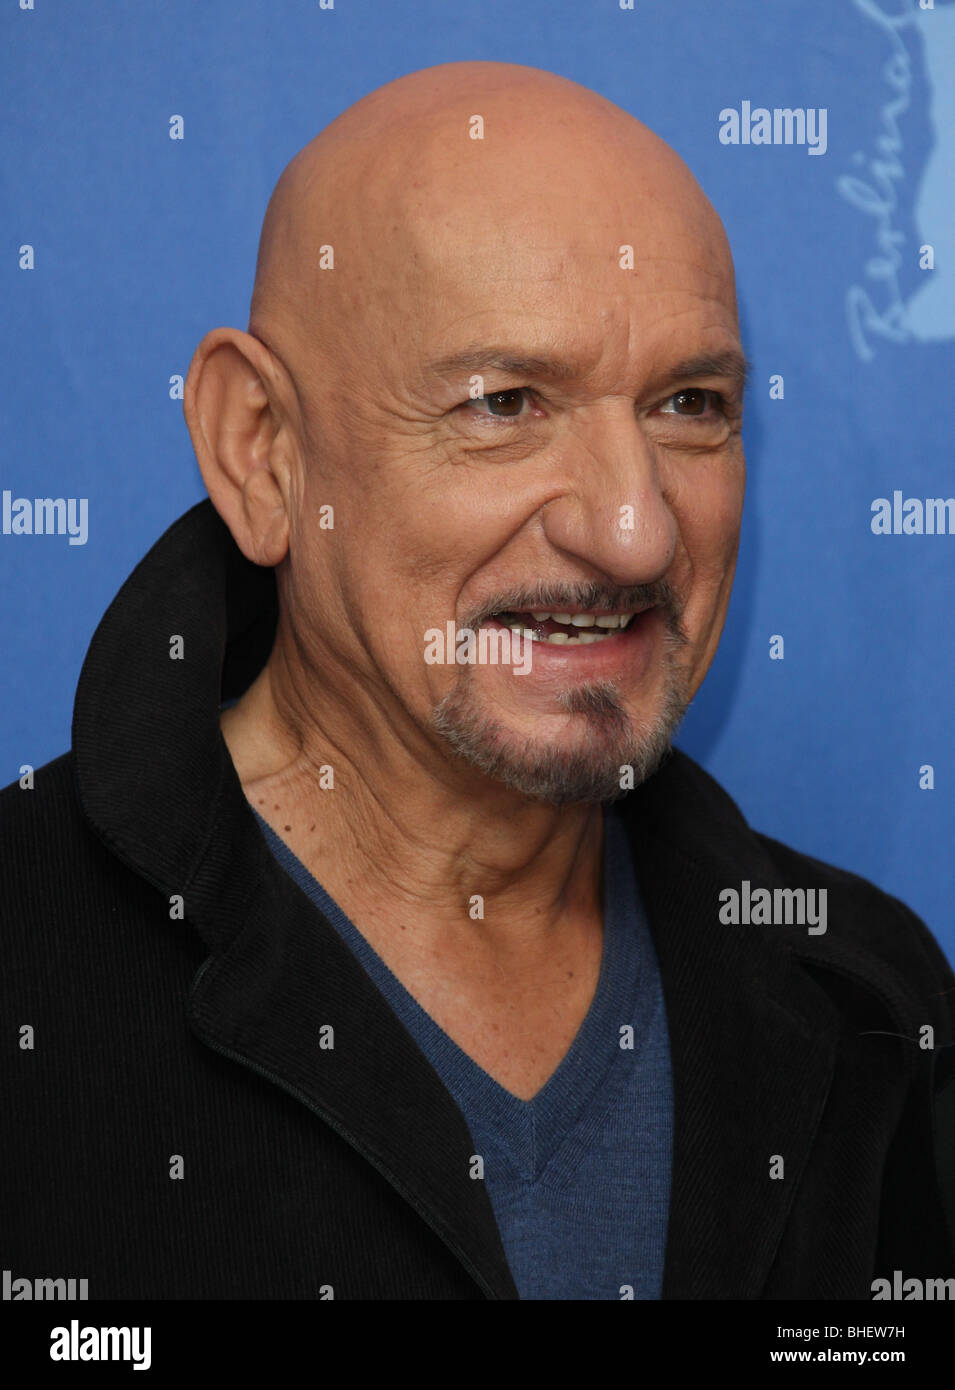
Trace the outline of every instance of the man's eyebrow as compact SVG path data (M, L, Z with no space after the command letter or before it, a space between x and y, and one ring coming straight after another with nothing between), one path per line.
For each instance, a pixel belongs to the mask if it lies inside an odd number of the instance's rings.
M515 375L539 378L568 379L581 375L581 366L570 359L531 354L492 346L475 346L466 348L435 360L426 364L425 371L430 375L443 376L466 371L479 373L492 368Z
M426 363L425 372L430 375L445 376L460 372L480 373L491 368L517 376L539 379L568 380L583 374L580 364L571 359L523 353L508 349L485 346L473 346ZM728 349L720 352L700 354L675 363L657 373L659 379L673 380L707 376L724 376L735 380L742 389L751 375L752 366L744 354L736 349Z
M714 353L706 353L685 359L662 371L659 376L674 380L679 379L712 376L728 377L736 381L742 389L752 375L752 365L743 352L737 349L728 349Z

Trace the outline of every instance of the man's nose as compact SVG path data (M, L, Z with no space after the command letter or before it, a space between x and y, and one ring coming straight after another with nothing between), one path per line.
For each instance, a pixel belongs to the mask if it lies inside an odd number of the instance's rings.
M544 534L555 548L580 559L621 586L652 582L665 576L674 559L678 534L676 518L662 491L658 451L645 434L632 409L620 402L617 409L597 412L562 445L561 462L567 487L542 508Z

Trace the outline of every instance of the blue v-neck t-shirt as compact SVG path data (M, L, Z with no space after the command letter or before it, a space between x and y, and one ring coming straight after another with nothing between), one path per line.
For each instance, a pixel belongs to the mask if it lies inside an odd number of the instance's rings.
M633 865L627 833L614 807L604 807L604 936L602 962L595 996L569 1050L544 1086L527 1102L507 1091L463 1052L410 995L341 909L258 813L259 823L276 859L339 933L434 1068L462 1111L471 1133L510 1268L521 1300L654 1300L661 1296L672 1165L672 1091L668 1031L658 964Z

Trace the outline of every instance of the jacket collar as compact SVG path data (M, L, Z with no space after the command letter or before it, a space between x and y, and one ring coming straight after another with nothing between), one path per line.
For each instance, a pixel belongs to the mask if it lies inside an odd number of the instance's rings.
M332 927L275 863L243 793L219 728L220 703L243 692L268 656L277 620L274 574L245 560L209 501L203 501L174 523L130 576L94 634L78 686L73 725L75 772L81 807L97 834L119 859L164 895L180 894L210 954L192 988L191 1025L207 1045L267 1078L320 1116L373 1165L433 1228L490 1298L517 1297L484 1185L469 1178L471 1140L463 1118L436 1075ZM621 802L660 963L669 1024L675 1100L674 1166L663 1297L757 1298L768 1274L832 1081L838 1028L837 1012L798 961L799 948L788 928L761 933L717 925L718 893L745 877L770 887L786 886L730 798L682 753ZM785 1157L786 1182L768 1181L773 1154ZM334 1050L315 1045L322 1025L334 1028ZM813 939L816 964L828 958L826 938ZM182 660L169 655L174 637L182 638ZM843 962L839 968L865 974L864 965Z

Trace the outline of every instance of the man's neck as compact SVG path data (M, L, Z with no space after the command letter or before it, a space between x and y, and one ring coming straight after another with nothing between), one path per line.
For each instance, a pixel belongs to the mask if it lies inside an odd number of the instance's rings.
M220 718L223 734L247 799L327 892L418 1003L477 1064L513 1094L528 1101L545 1084L567 1052L593 1000L600 973L603 948L602 858L603 824L600 806L556 808L533 804L491 787L483 797L454 789L454 776L436 780L411 758L403 765L364 764L345 749L369 750L369 741L358 734L297 724L295 732L280 718L265 677Z
M357 731L283 720L266 670L237 704L221 714L222 732L247 799L345 911L369 922L414 918L418 935L453 952L455 940L471 942L476 924L489 951L534 956L572 922L594 922L601 917L602 816L600 806L555 808L532 802L503 787L485 786L475 795L466 770L458 781L453 767L441 781L392 740L390 766L368 754L374 745Z

